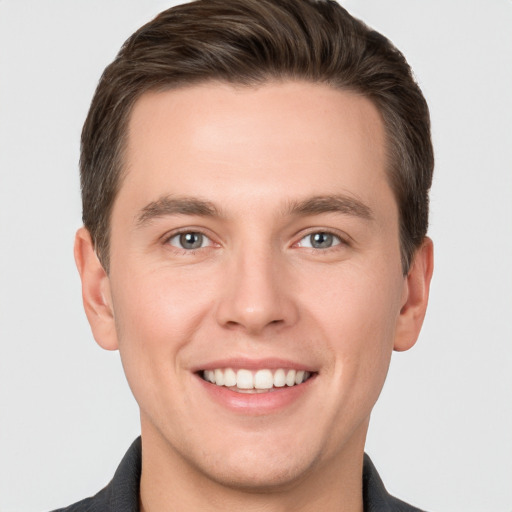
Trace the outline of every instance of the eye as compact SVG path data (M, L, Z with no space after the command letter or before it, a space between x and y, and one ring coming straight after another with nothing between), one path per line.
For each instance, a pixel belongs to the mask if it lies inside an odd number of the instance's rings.
M211 240L200 232L183 232L175 235L168 239L168 243L173 246L182 249L189 250L193 250L209 246L211 245Z
M342 240L337 236L331 233L327 232L315 232L309 234L301 239L298 244L300 247L304 247L318 249L328 249L334 246L341 244Z

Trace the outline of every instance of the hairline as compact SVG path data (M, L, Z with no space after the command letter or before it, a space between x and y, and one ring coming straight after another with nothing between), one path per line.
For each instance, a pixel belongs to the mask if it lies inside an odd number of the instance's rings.
M229 85L236 89L253 89L273 84L298 83L324 85L336 91L349 92L367 99L375 106L382 123L384 131L384 139L385 163L384 172L398 209L399 244L403 274L407 274L411 262L405 244L407 240L403 232L403 217L400 207L400 202L392 174L398 172L400 151L396 146L397 141L392 132L392 128L383 112L384 108L375 97L353 86L343 85L343 80L309 78L304 76L295 76L291 73L273 73L264 71L256 78L234 80L215 76L180 79L160 84L152 84L138 91L130 100L119 123L119 134L117 146L114 150L113 162L115 182L112 198L102 220L103 228L100 232L104 234L97 240L93 240L96 252L107 274L110 269L110 248L112 211L128 171L125 159L129 135L129 127L135 106L142 98L148 94L182 90L198 86L211 85Z

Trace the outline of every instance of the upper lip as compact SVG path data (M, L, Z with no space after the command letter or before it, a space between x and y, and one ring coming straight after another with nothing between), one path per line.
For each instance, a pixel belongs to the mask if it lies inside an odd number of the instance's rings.
M256 370L263 369L291 369L307 371L312 373L317 371L317 369L310 365L286 359L276 358L260 358L256 359L241 357L232 358L219 359L194 366L192 369L193 372L198 372L204 370L211 370L227 368L238 369Z

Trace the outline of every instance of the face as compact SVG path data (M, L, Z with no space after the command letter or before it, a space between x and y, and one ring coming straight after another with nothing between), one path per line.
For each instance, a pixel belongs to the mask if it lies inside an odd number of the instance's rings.
M401 273L397 206L386 177L385 132L378 111L368 99L322 85L292 82L237 89L224 84L207 84L145 95L136 103L130 120L125 159L125 177L115 202L111 220L110 276L97 272L95 299L103 311L90 321L97 341L107 348L119 348L127 378L141 411L142 435L179 464L220 483L252 487L283 485L338 464L347 454L362 453L370 412L382 388L393 347L403 349L414 343L420 326L410 320L412 280Z

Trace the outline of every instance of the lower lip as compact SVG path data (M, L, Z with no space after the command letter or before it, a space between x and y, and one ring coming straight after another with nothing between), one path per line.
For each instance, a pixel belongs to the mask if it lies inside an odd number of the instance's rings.
M292 405L300 399L310 388L316 378L316 375L311 376L308 380L301 384L289 387L275 388L271 391L262 393L242 393L234 391L224 386L218 386L208 382L197 375L196 376L200 384L213 400L222 406L236 412L243 414L261 415L277 412Z

